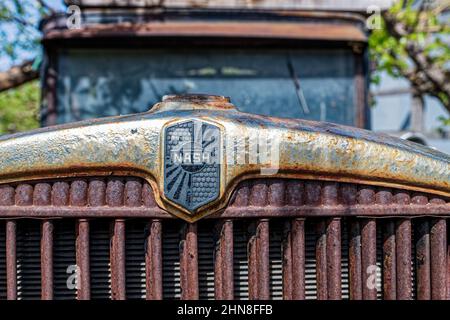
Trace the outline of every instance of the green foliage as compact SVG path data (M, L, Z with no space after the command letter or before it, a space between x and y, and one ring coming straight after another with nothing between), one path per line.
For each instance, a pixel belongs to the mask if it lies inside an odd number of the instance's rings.
M0 93L0 134L11 133L33 129L39 127L39 121L38 117L39 113L39 102L40 90L38 81L32 81L34 82L27 83L17 88Z
M48 14L50 9L45 4L45 2L34 0L18 1L20 0L0 0L0 57L11 64L21 63L24 57L31 58L37 55L40 45L39 43L41 34L38 28L39 20L47 14Z
M445 17L445 12L450 9L450 0L436 1L399 0L395 2L393 6L386 12L382 14L380 28L373 30L369 38L370 59L376 63L376 70L372 74L372 83L378 84L380 80L380 73L385 72L391 76L398 78L407 78L415 92L423 96L428 95L435 97L450 111L450 95L445 85L450 79L450 48L449 44L450 34L449 16ZM440 74L439 81L436 81L436 70Z

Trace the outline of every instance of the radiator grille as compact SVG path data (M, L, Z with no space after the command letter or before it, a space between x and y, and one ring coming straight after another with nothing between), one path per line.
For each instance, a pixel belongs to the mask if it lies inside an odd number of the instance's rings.
M17 291L18 299L41 299L41 258L40 254L41 220L26 219L17 221ZM149 221L142 219L128 219L126 223L125 269L126 275L126 297L130 299L146 299L146 265L145 254L149 232ZM110 246L111 226L115 221L108 219L92 219L90 223L90 278L92 299L111 299ZM69 267L76 265L76 221L72 219L54 221L53 256L53 277L54 299L76 299L76 288L68 288ZM180 273L180 245L185 227L185 223L177 220L167 220L162 222L162 279L163 299L177 299L181 298ZM198 222L197 238L198 248L198 286L200 299L215 299L215 247L217 243L216 220ZM234 220L233 245L234 298L239 299L249 299L249 286L248 243L250 235L249 231L254 220L250 219ZM269 265L270 299L283 299L283 225L287 219L272 219L270 223L269 244ZM305 299L317 299L316 232L316 224L323 219L307 219L305 225ZM349 221L341 219L341 291L343 299L349 299ZM376 249L377 279L377 299L383 299L382 289L383 279L382 269L383 253L383 221L377 223ZM4 299L6 295L6 272L5 223L1 223L0 233L0 297ZM412 298L416 297L417 273L414 225L425 220L413 220L411 235L411 270Z

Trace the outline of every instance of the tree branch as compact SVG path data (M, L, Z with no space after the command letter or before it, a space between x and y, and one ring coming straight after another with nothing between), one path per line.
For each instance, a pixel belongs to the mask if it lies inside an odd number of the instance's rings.
M4 72L0 72L0 92L13 88L30 81L38 78L39 74L37 71L32 69L32 61L26 61L21 64L16 66L11 67L10 69Z
M430 94L440 100L446 109L450 112L450 103L438 95L438 93L442 93L450 98L450 84L449 73L444 69L434 64L417 42L413 41L408 41L404 47L408 56L411 60L415 68L413 71L399 69L399 72L411 82L415 89L421 92ZM399 42L407 37L410 32L408 31L406 26L400 21L396 19L395 15L385 11L383 15L386 25L386 27L391 35ZM392 50L391 55L395 54Z

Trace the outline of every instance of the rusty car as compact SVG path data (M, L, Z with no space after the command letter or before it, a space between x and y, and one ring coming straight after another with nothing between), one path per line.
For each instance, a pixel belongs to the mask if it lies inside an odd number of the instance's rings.
M359 12L268 9L170 8L105 7L96 0L74 2L83 5L83 27L73 29L66 27L64 16L53 16L42 24L45 55L42 71L42 129L0 137L0 296L9 299L289 299L348 299L357 300L450 299L450 255L447 220L450 215L450 156L424 146L370 131L367 97L368 59L364 15ZM72 270L76 276L75 286L68 286Z

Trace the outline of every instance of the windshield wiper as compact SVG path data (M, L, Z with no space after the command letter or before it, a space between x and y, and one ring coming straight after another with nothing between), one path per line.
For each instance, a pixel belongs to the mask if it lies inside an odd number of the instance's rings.
M309 114L310 110L307 103L302 90L299 79L296 74L295 69L292 63L290 56L288 56L287 59L287 65L291 78L293 81L295 88L298 101L303 110L304 114Z

